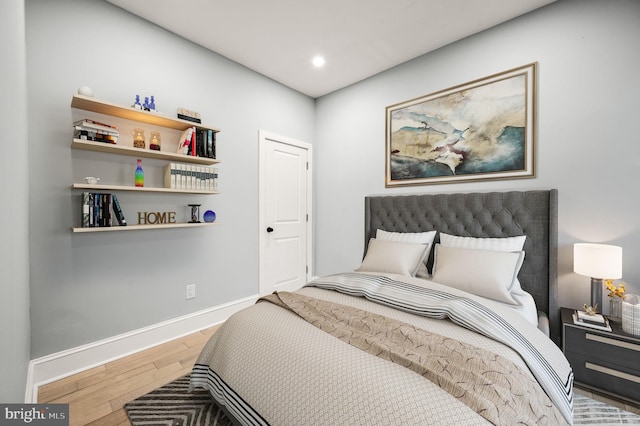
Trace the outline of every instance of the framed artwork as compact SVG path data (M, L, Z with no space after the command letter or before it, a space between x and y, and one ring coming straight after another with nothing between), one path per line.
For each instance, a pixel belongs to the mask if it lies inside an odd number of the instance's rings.
M491 179L535 178L534 139L536 95L536 62L527 65L414 99L386 107L386 187L464 182Z

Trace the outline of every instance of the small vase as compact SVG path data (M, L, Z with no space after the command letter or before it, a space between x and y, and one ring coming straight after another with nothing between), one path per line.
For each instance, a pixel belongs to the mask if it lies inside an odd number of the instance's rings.
M610 311L609 316L610 320L615 321L621 321L621 299L617 298L611 298L610 301Z

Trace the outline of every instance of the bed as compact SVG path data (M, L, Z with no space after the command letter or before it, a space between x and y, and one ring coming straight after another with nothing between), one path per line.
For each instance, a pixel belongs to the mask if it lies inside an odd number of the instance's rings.
M560 331L556 276L557 240L557 190L540 190L482 193L373 196L365 197L365 248L362 264L355 270L317 278L295 293L283 292L263 297L254 305L231 316L204 347L191 373L191 387L208 389L216 403L238 424L304 425L477 424L572 424L572 370L557 344Z

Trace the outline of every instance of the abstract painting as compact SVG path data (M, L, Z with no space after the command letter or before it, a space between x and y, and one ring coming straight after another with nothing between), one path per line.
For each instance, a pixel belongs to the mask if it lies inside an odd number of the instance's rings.
M534 146L536 78L536 63L526 65L418 98L386 107L386 187L464 182L485 179L504 179L527 178L535 176Z

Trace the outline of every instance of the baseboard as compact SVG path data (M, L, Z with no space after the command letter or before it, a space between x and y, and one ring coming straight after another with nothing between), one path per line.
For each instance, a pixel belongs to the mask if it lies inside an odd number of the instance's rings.
M36 403L38 387L57 380L158 345L212 326L223 322L232 314L255 303L259 295L249 297L217 306L119 335L31 360L28 369L25 397L25 403Z

